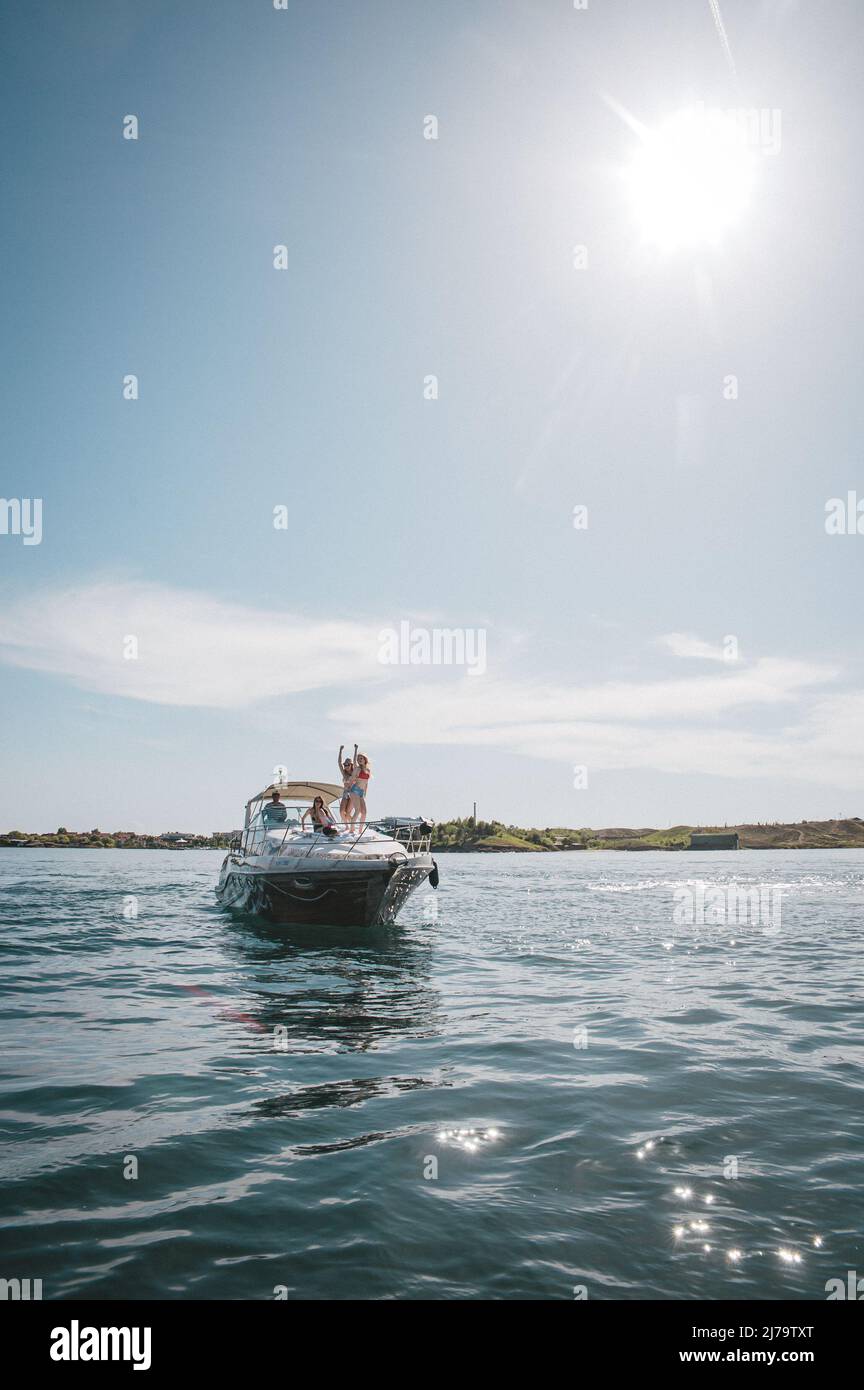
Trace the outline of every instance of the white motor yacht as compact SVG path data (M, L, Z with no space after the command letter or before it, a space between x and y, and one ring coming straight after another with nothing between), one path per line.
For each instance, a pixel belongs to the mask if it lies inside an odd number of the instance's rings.
M323 829L302 818L319 795L327 808L341 799L343 787L328 782L294 781L270 785L247 802L243 831L223 861L216 892L220 905L255 913L281 924L375 926L393 922L408 896L427 879L437 888L439 871L430 853L432 824L421 819L393 818L383 830L373 823L359 831L339 821Z

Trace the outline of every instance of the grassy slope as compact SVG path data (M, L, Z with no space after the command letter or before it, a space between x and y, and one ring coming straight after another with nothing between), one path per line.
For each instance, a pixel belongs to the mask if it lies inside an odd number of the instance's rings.
M681 825L662 830L615 828L605 830L552 828L545 834L590 849L648 850L655 849L686 849L689 845L691 833L739 833L741 848L764 849L801 848L839 848L864 847L864 821L857 817L852 819L767 825L691 826ZM434 848L488 851L516 850L545 852L553 846L539 845L522 837L525 833L514 827L506 829L496 827L494 834L482 833L475 838L469 833L461 845L439 845Z
M479 851L490 850L518 850L538 852L549 852L549 847L531 842L508 832L502 832L479 839L471 844L471 849Z

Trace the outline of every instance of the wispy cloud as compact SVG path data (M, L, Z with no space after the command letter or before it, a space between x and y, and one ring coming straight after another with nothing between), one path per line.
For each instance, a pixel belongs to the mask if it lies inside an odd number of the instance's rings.
M634 723L714 719L749 706L793 704L801 692L830 680L837 674L832 667L765 657L744 670L736 666L727 671L673 680L625 681L569 686L488 679L414 684L408 689L395 690L351 711L352 717L359 717L362 710L394 741L413 740L424 727L431 736L423 741L471 742L481 730L506 730L521 726L560 728L589 721Z
M668 773L740 778L781 778L841 786L859 786L864 776L864 693L826 694L820 688L836 677L837 671L826 666L765 658L746 669L676 681L614 683L580 688L533 686L526 683L463 679L449 686L413 685L364 702L361 698L333 712L335 718L350 723L364 741L490 747L529 757L585 764L596 769L648 769ZM765 714L771 710L775 716L766 727Z
M309 690L321 690L321 714L348 725L369 744L474 746L538 758L584 763L599 769L651 769L672 773L803 779L844 787L864 780L864 692L831 690L839 672L824 664L776 658L721 664L719 649L688 634L668 634L657 640L671 655L711 661L711 669L681 677L570 684L533 681L524 677L470 677L456 670L381 667L378 660L380 624L333 622L222 601L207 595L155 584L95 582L81 587L43 591L0 609L0 661L68 679L81 689L164 705L232 709ZM123 659L126 638L137 638L138 659Z
M362 678L382 675L377 661L378 628L355 622L324 621L222 601L207 595L154 584L97 582L78 588L44 591L0 609L0 658L8 664L66 677L85 690L166 705L233 708L276 696L352 683ZM137 639L137 659L124 658L126 638Z
M718 643L710 643L691 634L677 633L664 634L658 642L678 657L721 661L726 659L723 649Z

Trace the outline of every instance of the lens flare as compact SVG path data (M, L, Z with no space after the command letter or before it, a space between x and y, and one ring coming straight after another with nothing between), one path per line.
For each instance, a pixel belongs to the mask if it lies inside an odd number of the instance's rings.
M666 250L689 246L716 246L739 221L749 204L755 175L755 159L740 124L724 113L691 108L674 114L654 130L643 129L626 180L638 223L646 240Z

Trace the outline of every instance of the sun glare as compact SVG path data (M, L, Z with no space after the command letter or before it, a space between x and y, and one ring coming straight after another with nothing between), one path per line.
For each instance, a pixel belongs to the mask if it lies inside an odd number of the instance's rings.
M641 129L639 143L628 173L628 187L639 225L646 239L664 249L718 244L728 230L735 226L748 206L755 174L755 159L740 124L725 113L691 109L678 112L654 130Z

